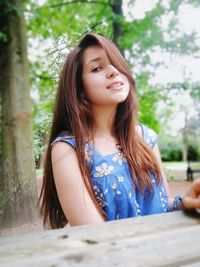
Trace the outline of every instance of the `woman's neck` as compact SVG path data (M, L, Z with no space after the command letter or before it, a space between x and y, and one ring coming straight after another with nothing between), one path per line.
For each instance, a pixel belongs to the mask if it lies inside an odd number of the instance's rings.
M115 118L116 108L113 109L113 107L111 108L104 108L102 111L102 108L95 107L95 109L92 109L93 116L94 120L94 127L93 131L94 135L95 135L114 136L113 129L114 120Z
M119 152L117 147L118 141L116 135L113 131L114 122L116 111L116 107L115 109L111 108L103 108L105 109L99 108L99 109L95 107L95 110L92 110L93 114L94 122L93 135L93 139L94 145L102 155L106 155Z

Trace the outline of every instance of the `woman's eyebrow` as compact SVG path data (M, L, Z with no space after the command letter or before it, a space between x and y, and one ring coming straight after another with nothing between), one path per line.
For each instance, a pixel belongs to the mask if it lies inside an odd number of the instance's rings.
M100 61L101 59L101 57L96 57L98 58L95 58L89 61L86 65L88 65L93 62Z

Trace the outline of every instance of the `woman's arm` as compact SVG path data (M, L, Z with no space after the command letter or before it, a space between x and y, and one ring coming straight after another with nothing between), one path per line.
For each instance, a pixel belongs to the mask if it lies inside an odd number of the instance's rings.
M182 205L184 209L198 208L199 210L200 206L200 179L196 179L191 185L189 188L189 189L186 194L182 197ZM160 168L166 190L168 194L169 199L170 207L173 208L174 200L171 195L166 177L164 173L164 169L163 168L159 149L157 144L156 144L153 149L153 152L156 158Z
M60 203L64 213L68 221L71 226L86 224L90 224L103 222L104 220L97 210L87 190L82 177L78 162L77 156L75 150L68 144L63 142L59 142L54 144L52 148L52 162L54 178L57 192Z

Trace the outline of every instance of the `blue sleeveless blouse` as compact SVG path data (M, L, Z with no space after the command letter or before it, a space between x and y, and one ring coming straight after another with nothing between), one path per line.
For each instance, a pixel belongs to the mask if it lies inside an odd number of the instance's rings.
M103 156L91 143L86 143L85 148L85 158L89 167L91 180L96 198L99 204L103 209L106 215L108 221L126 218L148 215L170 211L170 208L167 194L163 183L158 184L153 173L149 173L153 183L153 191L150 191L148 188L142 193L135 187L132 179L127 161L124 155L120 150L116 153ZM153 130L143 125L141 126L138 125L137 129L139 133L144 139L144 141L148 144L150 148L153 148L157 141L157 135ZM74 137L68 135L67 132L63 132L56 138L52 144L60 141L68 143L76 150L76 142Z

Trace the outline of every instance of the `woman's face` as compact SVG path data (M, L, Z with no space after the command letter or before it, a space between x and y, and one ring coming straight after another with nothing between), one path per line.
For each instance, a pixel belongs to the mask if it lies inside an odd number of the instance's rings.
M99 46L95 45L86 49L83 55L83 67L82 78L86 96L90 102L94 106L115 106L120 103L124 101L127 97L129 92L129 82L126 76L119 72L110 62L103 48Z

